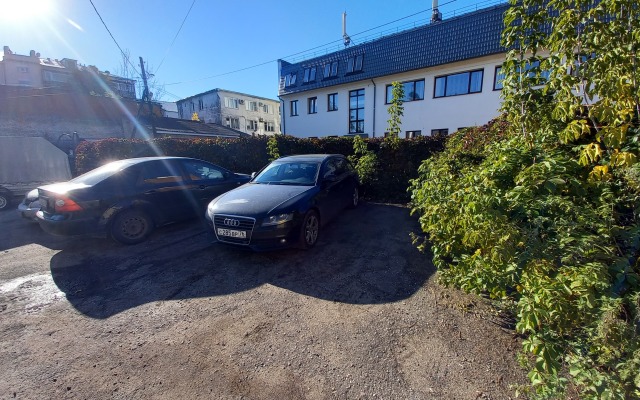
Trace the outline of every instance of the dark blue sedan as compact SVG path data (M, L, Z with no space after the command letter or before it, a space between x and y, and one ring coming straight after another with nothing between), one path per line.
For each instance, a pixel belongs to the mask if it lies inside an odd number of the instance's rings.
M307 249L316 244L321 227L334 218L345 208L358 206L359 199L359 180L353 167L344 155L313 154L284 157L273 161L259 172L249 183L223 194L209 203L206 216L218 242L260 250L296 246Z
M145 240L155 227L203 215L209 202L221 194L249 181L249 175L234 173L216 165L197 159L178 157L146 157L111 162L69 181L37 188L41 209L35 214L40 226L47 232L58 235L72 235L106 233L120 243L134 244Z

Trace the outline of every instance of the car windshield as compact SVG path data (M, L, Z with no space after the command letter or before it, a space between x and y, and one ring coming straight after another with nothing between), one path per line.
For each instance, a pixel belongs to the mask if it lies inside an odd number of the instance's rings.
M253 180L254 183L267 184L295 185L311 186L315 185L319 168L319 162L297 162L274 162L269 165L257 176Z
M109 163L90 171L75 178L70 181L74 183L83 184L87 186L92 186L98 183L111 176L115 173L131 165L130 161L124 160Z

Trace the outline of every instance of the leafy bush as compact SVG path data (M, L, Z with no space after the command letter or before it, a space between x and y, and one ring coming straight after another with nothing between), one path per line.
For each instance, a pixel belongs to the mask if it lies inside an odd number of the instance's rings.
M517 317L516 330L524 336L522 360L530 366L530 378L536 390L533 394L543 398L559 396L569 387L583 398L631 398L640 396L640 289L638 256L640 251L638 169L613 172L609 181L590 180L591 168L578 163L580 146L563 144L551 130L522 141L521 132L515 133L502 121L495 121L484 127L465 130L452 136L443 152L425 161L419 168L419 177L411 182L413 212L419 213L422 229L427 233L441 281L473 293L487 294L509 306Z

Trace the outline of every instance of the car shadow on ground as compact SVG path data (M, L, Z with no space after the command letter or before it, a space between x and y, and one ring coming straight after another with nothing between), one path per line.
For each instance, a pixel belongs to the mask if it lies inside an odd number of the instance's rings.
M271 285L323 300L353 304L380 304L400 301L413 295L435 271L429 254L420 253L411 242L410 233L420 232L417 220L409 215L408 209L400 207L365 203L355 210L346 211L322 230L320 240L313 249L306 251L294 249L274 252L256 253L212 243L213 237L200 223L178 224L165 228L148 241L137 246L123 246L107 241L84 247L72 246L61 251L52 258L50 268L55 283L77 310L92 318L105 318L149 302L234 295L263 285Z

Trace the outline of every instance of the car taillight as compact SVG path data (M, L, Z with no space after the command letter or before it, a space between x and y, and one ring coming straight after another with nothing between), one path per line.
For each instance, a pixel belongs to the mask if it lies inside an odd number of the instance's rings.
M61 198L57 198L55 201L55 211L58 212L69 212L82 210L82 207L81 207L74 201L68 198L63 197Z

